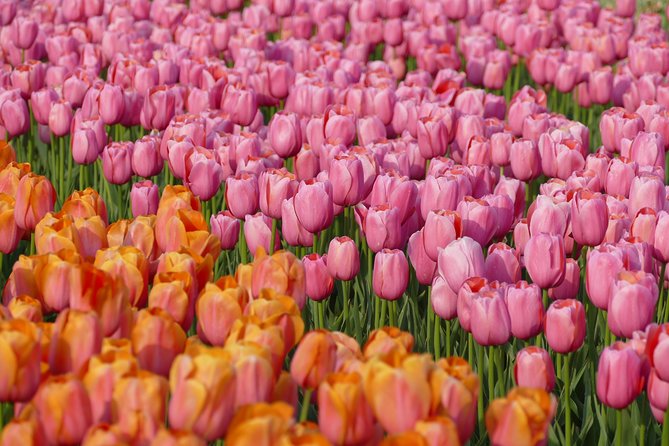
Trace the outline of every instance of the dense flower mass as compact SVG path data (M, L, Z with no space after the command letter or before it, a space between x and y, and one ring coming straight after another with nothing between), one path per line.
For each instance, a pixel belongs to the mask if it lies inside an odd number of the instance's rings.
M0 0L0 445L320 445L357 446L490 444L500 446L669 444L669 156L669 6L647 0L274 0Z

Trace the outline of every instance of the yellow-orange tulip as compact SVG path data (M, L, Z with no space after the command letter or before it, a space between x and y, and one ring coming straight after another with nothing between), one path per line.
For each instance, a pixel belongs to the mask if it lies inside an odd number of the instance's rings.
M479 378L467 361L459 357L442 358L437 363L437 367L433 372L430 378L433 402L432 412L448 416L456 423L460 440L463 444L470 438L473 433L476 421L479 387Z
M175 228L175 222L169 222L174 219L178 220L183 219L190 225L191 230L197 228L201 230L206 230L206 221L200 221L194 214L179 216L179 212L186 213L199 213L200 208L199 201L191 199L195 197L193 197L181 192L177 195L172 196L170 191L166 187L161 198L156 216L156 228L165 229L169 227ZM161 231L156 231L156 236L158 245L163 252L169 251L168 247L176 241L183 242L185 237L185 226L184 231L177 237L173 237L174 234Z
M62 215L47 213L39 222L35 228L35 246L38 254L45 254L56 253L62 249L66 249L78 252L81 252L81 243L77 229L74 223L74 219L67 215Z
M7 305L14 298L20 295L28 295L42 301L42 296L37 280L40 275L41 271L49 261L48 256L27 256L21 255L12 267L12 271L9 276L3 290L3 304Z
M239 378L236 383L235 400L235 407L238 408L244 405L270 401L276 378L272 365L270 352L261 345L247 341L241 341L227 346L225 350L229 355L230 361L234 368Z
M129 302L131 306L141 308L145 306L147 302L149 275L149 264L143 252L132 246L117 246L98 251L95 257L94 265L107 273L112 277L124 284L127 289Z
M291 375L297 384L301 387L307 389L316 389L328 374L334 371L336 364L336 344L328 331L324 330L316 330L307 333L298 346L292 359L290 369Z
M310 426L304 427L300 424L295 426L287 433L282 436L277 442L277 446L331 446L331 444L324 435L319 432L316 426L312 427Z
M546 444L549 424L555 415L557 405L555 397L542 389L514 388L508 393L506 397L494 400L487 409L485 419L486 427L492 444L496 446L534 446Z
M191 432L172 429L161 429L153 439L149 446L206 446L206 442L195 434Z
M456 425L450 418L437 416L438 417L431 417L427 419L418 421L413 429L422 435L426 439L429 446L460 446L460 441Z
M372 331L363 349L364 358L369 359L378 355L386 355L396 350L401 354L406 354L411 353L414 343L414 339L412 334L404 331L396 327L386 327Z
M80 293L81 289L80 287L83 281L81 259L74 251L62 250L55 254L48 254L47 261L39 273L36 277L36 282L45 308L49 311L61 311L69 307L74 295Z
M334 445L350 445L365 444L373 437L375 422L372 411L367 402L363 390L362 377L356 373L332 373L318 386L318 418L320 430Z
M41 384L33 400L34 404L47 439L48 444L77 444L81 442L89 427L93 424L90 399L82 382L72 375L51 376Z
M388 436L379 443L379 446L430 446L427 440L420 433L413 431L409 431L402 433Z
M34 406L29 404L23 408L18 416L5 425L0 433L0 446L14 446L18 445L25 446L41 446L47 444L47 440L42 426L38 419Z
M150 262L156 261L160 253L155 237L155 216L140 216L132 220L119 220L111 224L107 229L107 241L109 247L132 246L140 250Z
M434 365L429 356L413 354L404 357L397 355L391 358L387 358L388 362L379 358L373 359L364 365L363 372L365 396L377 419L386 431L392 434L405 432L413 428L417 421L425 418L429 415L431 402L431 390L428 380Z
M191 302L191 297L192 280L190 275L185 272L168 272L156 274L153 286L149 294L148 307L153 308L161 308L171 315L176 322L186 331L191 327L194 314L194 306Z
M199 296L196 303L196 308L198 335L206 342L211 344L220 346L224 345L235 321L241 318L243 309L240 303L245 301L247 295L245 290L240 287L222 289L218 284L207 284L202 291Z
M260 296L261 290L266 288L273 290L277 293L291 296L296 302L299 308L302 309L306 301L305 280L305 272L301 261L295 255L288 251L279 251L268 257L264 252L260 252L255 258L252 276L252 292L255 297Z
M22 319L33 322L41 322L43 319L42 305L40 301L29 296L25 295L21 295L12 299L7 307L10 312L12 317L16 319Z
M35 324L25 320L16 319L12 320L0 321L0 373L0 401L27 401L32 398L39 384L41 375L40 363L41 355L41 332Z
M248 295L252 297L252 280L254 267L252 263L247 264L239 264L236 269L235 274L235 279L239 286L245 289Z
M157 268L157 273L181 272L185 272L193 278L193 286L192 288L194 295L190 297L195 298L199 292L201 284L203 286L207 282L199 283L198 272L198 265L195 258L188 253L180 252L169 252L162 255L159 260Z
M81 245L79 253L88 260L92 261L95 257L98 250L103 249L107 247L107 227L101 216L94 216L85 218L81 217L74 218L74 223L78 233Z
M103 334L100 319L96 313L67 309L59 314L54 324L50 342L49 361L50 370L52 374L59 374L71 372L78 374L82 371L91 357L101 352Z
M151 308L142 310L138 313L136 322L131 333L133 352L136 356L142 368L146 369L163 376L168 376L171 365L175 357L184 351L186 342L186 335L184 331L168 313L159 308Z
M145 370L140 370L135 373L126 375L118 381L113 390L112 415L112 422L117 424L120 430L131 444L147 444L165 424L166 408L169 390L168 379Z
M12 197L16 197L19 182L21 178L31 172L31 167L29 163L21 163L11 162L0 171L0 192L8 195Z
M188 249L204 257L211 256L214 263L221 253L221 241L217 236L213 235L206 230L187 232Z
M53 329L55 324L52 322L40 322L36 324L41 332L41 336L40 340L41 348L40 346L41 354L40 359L42 363L48 367L49 361L50 350L51 340L53 333Z
M6 141L0 141L0 169L3 169L9 164L16 161L16 154L12 146Z
M120 338L116 339L110 338L105 338L103 341L101 353L102 354L110 352L126 352L132 355L132 344L129 338Z
M286 353L283 331L279 326L261 322L260 319L254 316L245 316L234 322L230 333L224 345L228 347L240 342L252 342L262 346L269 352L275 375L278 376L281 372L283 366Z
M256 316L265 324L269 324L278 326L282 329L286 355L301 339L304 333L304 322L301 316L301 313L295 301L289 296L281 295L271 290L263 290L257 299L250 302L244 310L244 314L250 316Z
M33 231L38 222L49 212L53 211L56 200L56 192L48 178L32 173L28 173L22 177L19 181L16 193L15 214L15 220L18 227L28 231Z
M82 191L74 191L64 202L60 212L62 214L66 214L74 218L87 218L99 216L106 227L108 224L108 216L106 204L97 191L89 187Z
M91 427L82 441L81 446L106 446L110 445L119 446L130 446L130 443L126 441L126 437L122 432L118 425L111 425L107 423L100 423Z
M184 207L196 210L200 210L200 201L185 185L166 185L164 189L159 203L159 207L170 207L170 200L177 198L181 200L185 203Z
M7 254L12 253L17 247L24 235L25 231L17 226L15 219L15 202L14 198L4 193L0 193L0 252Z
M89 362L86 369L83 373L83 382L91 398L92 412L94 422L112 422L112 402L113 392L116 385L123 377L136 374L139 369L137 361L131 353L121 350L115 350L101 353L92 357Z
M281 437L288 433L294 422L293 417L293 409L290 405L283 403L260 403L252 405L241 407L235 414L228 428L228 432L226 438L226 445L233 446L272 445L278 444Z

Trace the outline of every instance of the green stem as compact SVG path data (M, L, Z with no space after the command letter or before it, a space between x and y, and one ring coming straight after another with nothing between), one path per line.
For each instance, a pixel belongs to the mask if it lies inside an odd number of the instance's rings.
M388 308L388 301L385 299L380 299L381 301L381 314L378 328L382 328L386 323L386 316Z
M622 415L623 411L621 408L620 410L616 410L616 446L622 446L623 428L623 420Z
M572 442L572 436L571 413L570 403L571 399L570 395L571 393L571 377L570 366L571 354L568 353L564 358L564 376L565 388L563 393L564 397L565 415L565 441L567 446L571 446Z
M451 357L451 323L450 319L445 321L446 328L445 333L446 331L446 355L447 357Z
M483 431L484 427L484 411L483 394L483 390L479 388L478 408L477 406L478 416L478 422L479 426ZM477 358L476 362L477 370L479 376L479 380L482 381L483 377L483 347L477 344L475 347L476 349L476 354ZM471 332L469 335L470 349L474 347Z
M325 326L325 318L324 313L325 301L321 301L323 302L317 302L318 313L319 323L319 328L323 329L327 328Z
M313 391L313 389L305 389L304 391L301 410L300 411L300 416L299 421L302 422L307 420L308 411L310 406L310 402Z
M389 307L389 320L390 326L396 327L398 326L397 321L397 302L396 300L388 303Z
M276 237L277 224L277 220L273 218L272 221L272 226L270 243L269 252L270 255L274 254L275 241Z
M246 264L247 262L247 249L245 237L244 232L244 223L243 219L240 223L239 244L239 250L241 262L242 264Z
M496 347L491 345L488 349L488 372L487 376L488 386L488 406L492 402L495 397L494 390L494 375L495 367L494 367L496 352Z
M434 354L435 360L441 358L441 344L440 346L441 340L441 320L438 315L434 312Z
M662 437L661 446L669 446L669 406L665 412L662 433Z
M312 253L318 253L318 235L316 232L313 236Z

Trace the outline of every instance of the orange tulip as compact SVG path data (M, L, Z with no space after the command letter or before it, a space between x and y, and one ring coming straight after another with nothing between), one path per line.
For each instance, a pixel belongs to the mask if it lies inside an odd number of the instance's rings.
M195 355L180 355L175 359L170 372L170 388L172 396L170 400L169 413L170 426L180 429L190 430L208 441L212 441L223 437L234 412L235 402L234 394L236 383L235 369L231 364L225 351L215 348L202 348L197 351Z
M0 401L27 401L32 398L39 384L41 376L40 362L41 354L41 332L35 324L25 320L16 319L12 320L0 321L0 373Z
M261 403L252 405L241 407L235 414L228 428L228 432L226 438L226 446L274 445L279 443L280 438L288 433L294 422L293 417L293 409L290 405L283 403Z
M74 223L78 233L81 245L79 253L85 258L92 261L95 257L98 250L103 249L107 247L107 237L106 239L107 226L101 217L96 215L88 218L78 217L74 218Z
M49 360L51 374L59 374L71 372L78 374L82 371L91 357L101 352L103 335L100 319L96 313L67 309L59 314L54 325L50 343Z
M278 326L261 322L259 318L255 316L245 316L234 322L229 335L225 343L226 348L241 342L252 342L261 346L269 352L271 361L275 375L278 376L281 372L286 354L286 352L282 329Z
M168 379L145 370L140 370L135 373L128 374L119 380L113 389L112 404L112 422L117 424L120 430L130 444L147 444L165 424L166 408L169 390Z
M0 253L9 254L15 251L24 234L24 230L18 227L15 220L15 199L9 195L0 192Z
M29 173L20 178L16 193L15 214L15 220L18 227L28 231L33 231L40 220L49 212L53 211L56 200L56 192L48 178L33 173Z
M120 338L116 339L110 338L105 338L103 341L101 353L102 354L110 352L126 352L132 355L132 344L129 338Z
M181 252L170 252L162 255L160 258L157 269L157 273L180 272L185 272L193 278L192 296L189 296L194 299L199 292L201 286L203 286L209 280L205 280L201 284L198 275L198 265L195 258L187 253Z
M548 430L551 421L556 414L557 404L555 397L542 389L520 388L513 388L506 397L494 400L487 409L485 418L486 426L492 444L496 446L530 446L547 444Z
M69 375L52 376L41 384L33 400L40 421L46 435L48 444L77 444L81 442L89 427L93 424L90 400L83 383L73 376Z
M379 443L379 446L430 446L426 438L419 433L414 431L409 431L402 433L388 436Z
M324 435L335 445L351 445L364 444L373 437L375 422L373 414L364 396L362 378L358 373L332 373L318 386L318 416L319 426Z
M450 418L444 417L430 417L430 418L418 421L413 429L422 435L426 439L429 446L458 446L461 444L459 439L456 425Z
M300 341L304 333L304 322L301 316L301 313L295 301L289 296L281 295L270 290L264 290L257 298L249 303L244 310L244 314L250 316L257 316L263 324L279 326L282 329L286 355Z
M41 446L47 444L46 436L43 428L38 419L36 411L33 405L28 405L23 408L18 416L5 425L0 433L0 446L13 446L17 445L26 446Z
M292 359L290 371L293 378L300 387L307 389L316 389L328 374L334 371L336 363L336 345L333 339L326 330L317 330L307 333L298 346Z
M39 290L39 294L47 311L61 311L69 307L74 295L81 292L81 285L83 281L81 259L74 251L66 250L62 250L55 254L48 254L44 265L36 276L36 282Z
M202 439L191 432L172 429L161 429L153 439L149 446L205 446L208 444Z
M74 218L88 218L98 216L101 218L105 226L109 224L106 204L97 191L89 187L82 191L74 191L64 202L60 212L62 214L66 214Z
M155 276L153 286L149 295L148 304L148 308L161 308L171 315L176 322L186 331L190 329L194 315L193 306L190 299L192 284L191 276L185 272L169 272L165 273L160 273Z
M335 370L338 371L348 362L356 359L361 360L363 357L358 342L353 338L341 332L330 332L331 336L335 343L337 348L336 353L336 363Z
M73 218L67 215L63 215L48 213L37 224L35 228L35 246L38 254L45 254L56 253L62 249L68 249L80 253L82 245Z
M276 378L272 365L270 352L259 344L247 341L241 341L227 346L225 350L230 355L230 361L234 368L239 378L236 383L236 388L235 407L238 408L244 405L270 401Z
M75 285L80 287L71 295L70 304L71 309L87 312L91 311L96 313L100 319L103 337L111 336L119 330L125 310L128 306L128 290L123 281L88 263L80 264L78 281Z
M386 327L373 331L369 336L363 350L364 358L369 359L378 355L385 355L396 350L401 354L405 355L412 352L414 343L414 339L412 334L403 331L396 327Z
M95 257L94 265L104 271L108 273L111 277L124 284L128 291L129 302L131 306L140 308L145 306L147 301L149 276L149 264L143 252L132 246L117 246L98 251Z
M14 298L20 295L28 295L42 301L42 294L38 285L38 277L40 277L42 269L49 263L49 256L27 256L21 255L12 267L12 271L9 276L3 290L3 303L6 305Z
M121 350L115 350L101 353L92 357L89 362L86 369L83 373L83 382L91 398L92 414L94 422L112 422L112 402L113 392L116 385L123 377L135 374L140 369L137 361L131 353Z
M199 202L189 193L180 192L172 197L166 187L161 198L156 216L156 228L160 228L164 230L169 227L183 229L176 238L176 234L164 232L160 230L156 232L157 242L161 251L165 252L169 251L168 247L175 244L184 242L186 229L186 224L190 230L207 230L206 221L200 219L195 215L200 210ZM183 227L177 222L182 219L186 221ZM185 212L185 215L179 216L179 212ZM175 218L177 221L170 223ZM188 214L193 211L194 214Z
M37 325L41 332L40 345L41 345L40 349L41 351L40 360L42 364L42 368L47 368L48 370L51 341L53 333L53 329L55 324L52 322L39 322L35 324Z
M291 430L279 438L278 445L281 446L331 446L331 444L323 434L319 432L317 426L310 422L305 422L294 426Z
M471 368L470 364L462 358L457 357L443 358L437 362L437 367L433 372L430 379L432 388L433 407L432 412L447 416L455 422L461 443L465 443L471 436L474 430L476 421L479 389L479 377Z
M279 251L268 257L264 252L260 252L255 258L252 276L252 290L254 297L258 297L262 289L267 288L271 289L280 294L292 296L301 310L306 302L305 279L305 273L302 263L295 255L288 251Z
M16 154L12 146L6 141L0 141L0 169L3 169L9 164L16 161Z
M139 216L132 220L119 220L111 224L107 229L107 241L109 247L132 246L140 250L150 262L156 261L160 253L155 237L155 216Z
M166 185L164 189L159 203L159 207L169 207L171 199L177 198L183 201L188 208L196 210L201 210L200 201L185 185Z
M109 445L120 446L131 446L127 441L125 436L118 425L112 425L105 423L100 423L91 427L88 431L81 444L81 446L105 446Z
M33 322L40 322L43 320L42 305L38 300L26 295L19 295L11 300L8 306L8 310L10 311L12 317L16 319L21 319Z
M223 289L216 284L207 284L202 291L199 296L196 303L196 309L198 334L202 340L213 345L223 346L227 338L235 321L241 318L243 310L241 303L245 302L246 298L246 292L242 287L229 288Z
M168 313L159 308L150 308L142 310L138 313L136 322L131 333L131 339L133 347L133 352L136 356L142 368L146 369L163 376L168 376L171 364L176 357L185 350L186 334Z
M270 400L272 402L281 402L289 404L296 412L298 407L298 386L293 380L291 374L285 371L282 371L279 376L273 390L272 396Z
M235 279L240 287L244 288L249 296L252 296L252 281L254 266L251 262L251 264L238 264L235 273Z
M31 167L29 163L21 163L11 162L0 171L0 192L8 195L12 197L16 197L19 182L21 178L31 172Z
M404 432L412 429L417 421L426 418L430 413L431 395L430 386L428 380L434 365L429 356L413 354L407 356L395 355L384 360L377 358L371 360L363 366L364 389L367 400L377 419L385 430L392 434Z

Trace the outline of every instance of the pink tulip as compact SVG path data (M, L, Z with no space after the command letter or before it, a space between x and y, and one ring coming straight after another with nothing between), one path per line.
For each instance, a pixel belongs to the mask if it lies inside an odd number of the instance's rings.
M521 387L539 388L551 393L555 385L555 371L552 359L547 351L539 347L531 346L518 351L514 368L514 377L517 385Z
M484 260L481 245L469 237L462 237L452 242L439 253L438 264L438 269L439 273L447 282L454 293L457 293L464 282L471 277L480 277L484 276L485 272Z
M375 254L373 273L373 287L374 293L382 299L391 300L396 300L400 298L406 289L408 284L409 266L406 257L402 251L395 249L384 249Z
M572 299L577 298L580 285L580 268L577 261L571 258L567 258L565 265L565 278L558 286L550 289L549 292L549 296L553 299Z
M297 114L286 112L279 112L274 115L269 125L268 140L274 152L283 158L288 158L296 155L302 146L302 134L301 127Z
M245 220L243 230L249 251L254 257L260 247L262 247L266 253L270 251L272 240L272 226L271 219L259 212L258 213L245 215L244 220ZM280 234L278 229L275 234L274 245L274 251L280 250Z
M604 348L600 356L598 364L596 390L598 398L607 406L617 409L622 409L631 404L642 391L645 384L644 361L635 350L620 342L616 342L612 346Z
M595 246L600 244L604 238L608 225L608 210L605 199L600 193L593 193L587 190L579 190L572 199L571 204L571 216L572 232L575 242L581 245L590 246Z
M130 197L132 212L134 217L145 215L154 215L157 213L159 201L159 189L157 185L154 184L149 180L134 183L130 193Z
M282 220L282 233L286 243L292 246L312 246L314 235L305 229L300 222L296 213L294 196L289 199L284 199L282 203L281 222Z
M520 339L529 339L541 333L543 327L544 315L544 310L541 289L535 284L529 284L524 281L520 281L506 287L504 296L510 317L511 333L516 337Z
M656 280L652 274L641 271L634 272L622 271L615 278L611 286L608 307L608 324L611 330L616 336L631 337L634 331L643 329L652 321L658 297L658 288Z
M333 277L339 280L352 280L358 274L360 267L360 261L358 249L354 241L348 237L336 237L332 239L329 245L327 256L329 260L327 266L330 273Z
M556 287L564 280L566 259L564 243L562 236L542 233L540 234L531 236L526 245L524 251L525 265L530 276L533 282L544 289Z
M102 166L104 175L106 180L113 184L124 184L131 180L133 172L132 169L132 154L134 147L133 142L113 142L105 147L102 152Z
M322 182L311 179L301 182L294 197L295 209L298 219L301 224L305 229L313 234L317 234L331 225L334 218L334 209L332 199L332 186L329 180Z
M330 296L334 288L334 281L333 277L330 273L327 265L328 259L327 255L321 256L315 253L306 256L301 260L305 271L306 293L309 298L315 301L320 301L325 299Z
M586 326L585 311L582 303L576 300L569 299L555 301L551 304L546 313L545 326L545 335L549 346L555 351L562 354L566 354L578 350L581 346L585 338L586 330Z
M486 291L475 294L471 302L471 332L476 342L482 346L501 345L507 342L511 335L512 324L507 306L504 300L503 294L499 292L493 292Z
M421 229L421 230L414 232L409 239L408 246L408 256L415 271L418 282L424 285L432 285L437 266L436 261L432 260L427 254L425 248L426 244L424 240L425 236L425 231Z
M227 179L225 193L226 202L229 210L235 217L241 219L248 215L254 214L258 210L259 197L258 182L255 176L243 173Z
M463 228L462 232L464 236L470 237L483 246L488 244L497 230L497 217L496 210L485 201L475 199L467 195L459 204L457 210L462 219L462 224Z
M423 240L425 245L424 249L427 255L432 261L437 262L439 255L439 249L447 246L456 239L462 236L462 221L459 214L453 211L430 211L427 215Z

